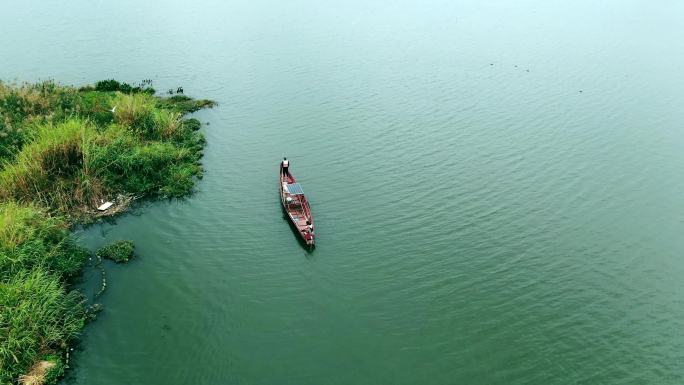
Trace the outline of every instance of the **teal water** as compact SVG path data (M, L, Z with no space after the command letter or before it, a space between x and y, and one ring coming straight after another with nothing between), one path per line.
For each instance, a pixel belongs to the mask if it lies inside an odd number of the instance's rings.
M207 171L195 195L184 201L146 204L112 224L97 225L77 232L83 243L93 248L116 238L135 240L139 258L127 266L107 265L108 289L100 299L106 310L86 329L64 384L676 384L684 384L684 179L684 47L684 3L672 0L648 1L375 1L325 2L307 1L76 1L8 1L0 4L0 79L33 80L51 78L77 85L111 77L133 82L151 77L159 91L182 85L188 94L218 100L219 107L199 113L208 141L204 163ZM277 162L286 155L310 199L317 224L318 249L306 253L281 215L277 194ZM85 285L97 285L97 275L89 270Z

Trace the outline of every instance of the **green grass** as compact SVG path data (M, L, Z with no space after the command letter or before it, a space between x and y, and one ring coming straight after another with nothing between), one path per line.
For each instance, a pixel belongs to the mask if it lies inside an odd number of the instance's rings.
M195 119L185 119L184 115L202 108L213 106L213 102L180 96L165 98L156 97L149 84L135 87L108 79L93 86L77 88L60 85L52 81L19 85L0 83L0 384L16 384L20 375L39 377L46 383L54 383L64 370L63 358L70 341L75 339L89 316L80 293L68 290L70 279L79 273L89 254L69 236L69 227L78 223L87 223L100 213L96 208L104 200L112 200L118 196L155 197L182 197L192 193L196 180L202 176L200 161L205 140L198 130L202 124ZM98 252L119 262L132 258L133 244L123 241ZM42 360L57 364L47 372L40 370Z
M199 163L205 138L197 131L201 125L196 119L183 119L184 114L208 106L213 106L213 102L202 100L197 101L182 95L169 98L156 97L145 91L124 93L117 91L121 87L109 81L94 87L77 89L46 82L35 85L10 86L0 83L0 111L14 111L8 121L14 128L11 135L7 129L4 143L0 137L0 200L12 200L24 203L36 203L81 221L98 214L95 209L102 200L110 200L120 193L140 197L179 197L191 194L196 178L203 176Z
M90 140L96 132L93 126L86 121L78 120L69 120L59 124L46 123L35 129L33 140L23 147L12 163L7 163L0 173L0 199L39 204L67 213L75 204L85 204L95 192L82 182L88 178L87 152Z
M19 273L37 268L41 268L65 280L76 275L84 264L88 254L86 250L78 246L69 235L67 223L63 218L51 215L35 206L25 206L11 202L0 205L0 280L6 280Z
M52 351L63 351L67 348L69 341L76 337L85 324L86 314L83 296L77 292L67 290L59 278L41 268L36 268L29 271L24 271L0 282L0 376L0 382L4 384L12 384L36 362Z
M63 218L51 215L35 206L25 206L10 202L0 204L0 384L14 383L20 374L24 374L36 361L41 360L50 352L61 354L66 350L68 342L77 336L86 319L86 309L81 294L66 289L66 282L80 271L89 253L77 245L69 235L67 223Z
M49 371L44 378L44 385L52 385L57 383L59 379L63 376L66 369L66 366L64 362L60 357L53 355L49 355L43 358L45 360L55 364Z

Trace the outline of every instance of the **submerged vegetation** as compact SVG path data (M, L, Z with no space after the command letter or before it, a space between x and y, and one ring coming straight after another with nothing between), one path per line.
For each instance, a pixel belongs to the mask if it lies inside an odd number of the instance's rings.
M136 87L109 79L80 89L60 85L51 81L16 86L0 82L0 384L27 383L37 384L54 382L64 370L64 354L69 344L77 335L89 317L84 297L69 288L70 279L79 273L88 257L88 251L78 246L69 235L69 227L78 223L86 223L99 216L120 212L131 199L149 197L182 197L192 192L196 178L203 176L200 161L204 142L197 119L183 119L184 114L214 105L212 101L191 99L182 95L165 98L156 97L148 82ZM133 243L122 241L101 249L97 254L124 263L133 256ZM96 208L106 201L115 202L114 208L103 212Z

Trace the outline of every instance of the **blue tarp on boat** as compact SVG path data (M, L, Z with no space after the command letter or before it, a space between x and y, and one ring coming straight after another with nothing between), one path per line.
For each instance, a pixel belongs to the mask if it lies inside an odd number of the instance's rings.
M302 186L298 183L293 183L295 184L287 184L286 187L287 191L292 195L302 195L304 194Z

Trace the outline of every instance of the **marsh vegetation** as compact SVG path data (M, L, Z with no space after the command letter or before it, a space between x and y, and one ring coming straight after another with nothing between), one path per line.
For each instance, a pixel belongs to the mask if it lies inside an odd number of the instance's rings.
M198 130L202 124L195 119L183 119L184 114L214 105L212 101L192 99L183 95L166 98L156 97L149 83L134 87L111 80L80 88L63 86L51 81L18 85L0 83L0 384L53 382L64 369L63 357L69 344L79 333L89 316L84 296L68 287L72 278L78 275L90 253L76 244L69 234L70 225L89 222L103 213L96 209L104 201L113 201L123 206L134 198L157 197L182 197L192 192L196 178L203 176L200 161L205 140ZM133 244L120 242L100 251L103 256L124 262L132 257ZM115 207L105 214L121 212Z

